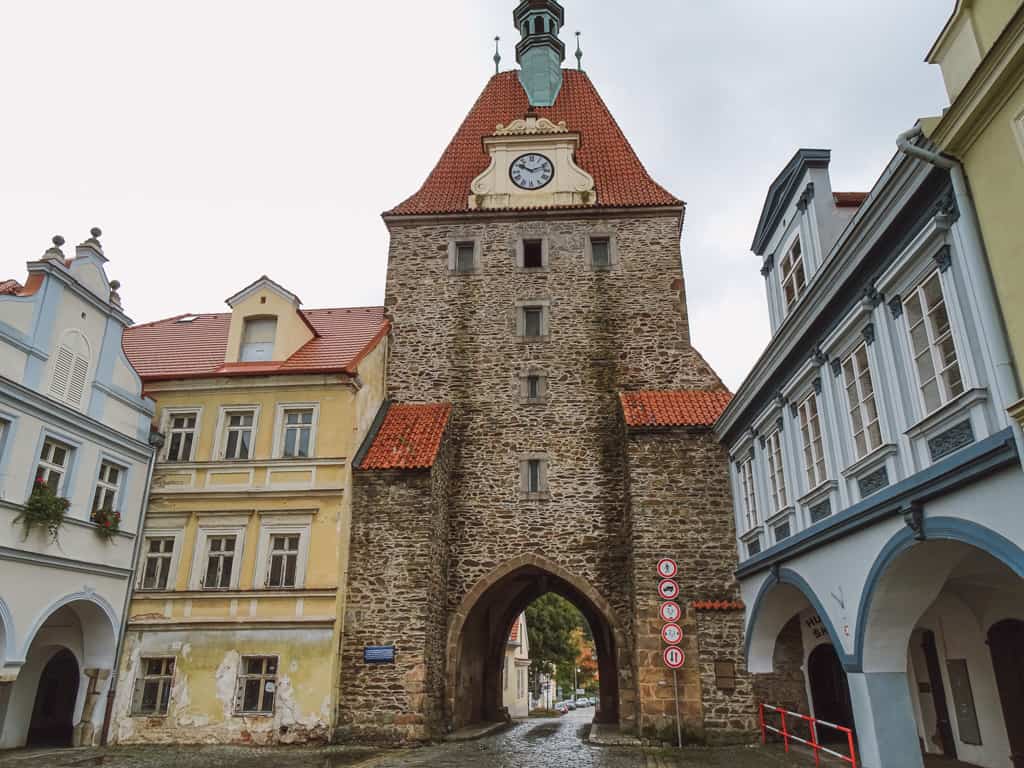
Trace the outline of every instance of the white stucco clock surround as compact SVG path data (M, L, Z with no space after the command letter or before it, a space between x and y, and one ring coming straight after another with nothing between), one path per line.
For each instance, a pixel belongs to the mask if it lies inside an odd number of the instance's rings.
M491 158L488 168L473 181L468 206L473 209L535 208L539 207L575 205L597 205L598 197L594 178L575 163L575 154L580 144L580 134L569 132L565 122L555 123L545 118L530 115L506 125L498 125L493 135L484 138L483 143ZM551 163L552 176L547 182L532 189L517 185L513 179L512 165L523 157L533 155L541 156Z

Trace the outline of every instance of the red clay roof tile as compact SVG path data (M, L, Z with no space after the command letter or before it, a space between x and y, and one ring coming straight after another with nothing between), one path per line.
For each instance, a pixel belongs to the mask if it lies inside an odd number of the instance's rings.
M283 362L239 363L225 364L225 358L231 315L227 313L180 316L129 328L124 333L122 348L143 381L206 377L306 373L354 372L360 360L388 333L390 326L381 307L302 310L304 316L318 335Z
M508 640L509 644L519 644L519 639L521 624L521 618L517 618L517 619L513 625Z
M868 198L868 193L860 192L833 192L835 203L838 207L859 207Z
M710 426L714 424L732 399L732 394L726 391L685 390L687 391L655 391L621 392L620 397L626 422L629 427L657 427Z
M556 122L565 121L569 130L581 134L581 144L576 157L577 164L595 178L599 207L682 206L682 202L659 185L650 177L587 75L574 70L565 70L563 86L554 107L536 109L537 115ZM507 124L525 115L529 107L527 95L519 82L517 72L511 71L496 75L491 79L436 166L419 191L385 215L417 215L468 212L471 182L489 166L489 157L483 147L482 138L493 134L498 124Z
M20 291L23 286L15 280L12 279L0 281L0 295L13 295Z
M432 404L392 404L388 409L378 431L358 468L366 470L408 469L424 469L432 467L437 457L451 411L451 405L447 403Z

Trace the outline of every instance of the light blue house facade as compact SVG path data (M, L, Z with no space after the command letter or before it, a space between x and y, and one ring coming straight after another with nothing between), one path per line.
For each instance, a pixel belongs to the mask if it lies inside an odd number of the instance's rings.
M0 283L0 747L86 745L98 741L129 589L153 452L150 442L153 402L142 398L142 384L122 352L122 332L131 322L122 310L116 284L107 279L99 229L76 249L74 258L65 258L60 237L39 261L29 262L25 285L13 280ZM40 526L26 530L19 520L38 480L69 504L55 541ZM118 531L107 537L100 522L120 516Z
M896 156L868 195L832 192L828 150L800 150L770 188L753 245L766 280L773 339L717 425L717 434L730 451L740 565L737 572L747 610L747 664L752 673L802 672L804 687L782 704L855 729L863 764L869 768L922 766L922 753L944 755L990 768L1016 768L1007 735L1024 726L1014 701L1024 655L1024 490L1020 435L1005 410L1020 397L970 197L958 176L919 139Z

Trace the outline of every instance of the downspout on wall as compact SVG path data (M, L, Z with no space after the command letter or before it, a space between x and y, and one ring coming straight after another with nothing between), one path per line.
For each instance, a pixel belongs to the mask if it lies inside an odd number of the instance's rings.
M107 746L114 702L117 689L125 636L127 631L128 615L133 594L146 519L149 506L152 480L157 456L164 443L164 436L157 432L152 432L149 440L152 450L147 472L144 501L142 505L128 578L128 582L122 612L114 658L114 663L108 688L101 733L100 746Z
M979 301L980 318L982 323L982 339L996 372L996 379L993 383L998 406L1005 411L1020 400L1021 393L1008 344L1006 327L999 309L999 304L981 233L979 221L962 164L956 159L914 143L918 139L924 136L923 128L917 126L897 136L897 146L900 152L950 172L957 206L967 225L961 230L969 246L964 255L969 262L968 279Z

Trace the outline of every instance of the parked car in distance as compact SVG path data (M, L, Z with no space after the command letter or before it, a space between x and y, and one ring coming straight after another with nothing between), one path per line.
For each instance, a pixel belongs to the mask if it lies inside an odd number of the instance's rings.
M581 697L576 700L577 708L586 708L592 706L590 700L584 697Z
M589 697L589 701L592 707L597 705L597 699L594 697Z
M565 705L571 710L576 710L577 706L574 701L570 700L566 700Z

